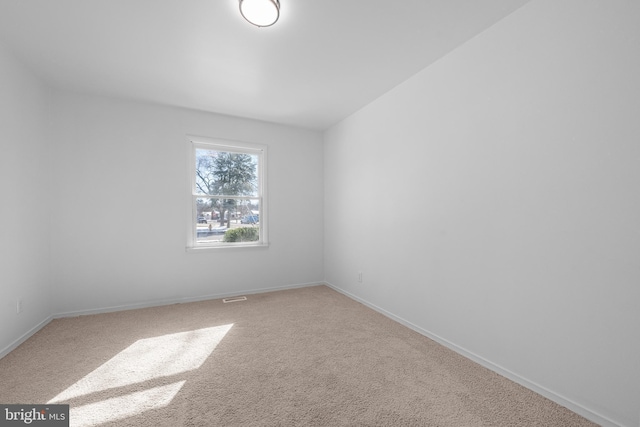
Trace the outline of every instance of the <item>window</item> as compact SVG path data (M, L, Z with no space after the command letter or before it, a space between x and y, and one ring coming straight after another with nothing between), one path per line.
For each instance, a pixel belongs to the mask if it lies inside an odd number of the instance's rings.
M187 249L230 247L267 246L267 215L265 191L266 187L266 146L230 141L194 138L189 141L189 177L190 193Z

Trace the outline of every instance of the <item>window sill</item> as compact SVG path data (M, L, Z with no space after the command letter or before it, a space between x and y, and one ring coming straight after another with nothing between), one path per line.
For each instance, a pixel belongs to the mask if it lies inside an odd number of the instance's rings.
M222 250L232 250L245 249L249 250L262 249L266 249L269 247L269 243L262 243L258 244L242 244L228 245L208 246L204 246L186 247L186 252L191 253L199 253L214 252Z

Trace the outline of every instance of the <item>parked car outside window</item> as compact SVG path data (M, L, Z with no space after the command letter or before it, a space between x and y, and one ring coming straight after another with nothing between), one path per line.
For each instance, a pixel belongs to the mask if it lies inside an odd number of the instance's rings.
M259 215L247 215L241 219L241 223L244 224L254 224L259 222Z

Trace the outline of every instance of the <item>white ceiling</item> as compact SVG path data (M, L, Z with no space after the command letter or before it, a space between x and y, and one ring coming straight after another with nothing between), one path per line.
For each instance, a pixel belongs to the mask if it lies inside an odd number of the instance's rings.
M237 0L0 0L0 41L42 78L56 87L97 94L135 99L322 130L341 120L492 25L530 0L281 0L281 18L273 27L255 28L240 17Z

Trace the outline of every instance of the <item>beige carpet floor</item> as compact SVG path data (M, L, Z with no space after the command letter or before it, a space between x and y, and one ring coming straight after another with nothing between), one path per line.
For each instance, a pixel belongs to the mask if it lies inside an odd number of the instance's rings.
M591 426L595 424L525 388L518 385L325 286L248 295L248 301L228 303L216 300L54 320L0 361L0 403L70 403L72 426L497 426Z

